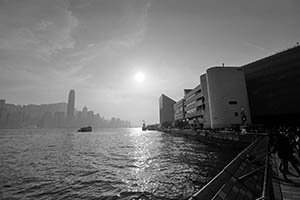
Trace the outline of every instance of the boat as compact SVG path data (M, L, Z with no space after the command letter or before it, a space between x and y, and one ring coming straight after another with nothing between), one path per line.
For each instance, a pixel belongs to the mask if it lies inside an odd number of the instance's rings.
M90 126L86 126L88 127L83 127L77 130L79 132L91 132L92 131L92 127Z
M142 131L146 131L147 129L147 128L144 121L143 122Z

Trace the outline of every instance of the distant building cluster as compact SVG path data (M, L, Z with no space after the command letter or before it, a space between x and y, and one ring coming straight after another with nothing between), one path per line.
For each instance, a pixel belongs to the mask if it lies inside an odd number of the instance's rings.
M300 45L287 50L240 67L214 67L207 69L205 74L200 75L199 80L199 84L192 89L184 89L184 94L183 98L176 102L170 98L163 94L159 99L160 119L160 126L166 127L171 126L187 126L195 128L221 128L234 127L253 124L260 125L299 125L300 113L300 106L298 105L300 101L300 66Z
M87 107L84 107L81 112L75 109L75 91L71 90L69 93L68 103L41 104L43 105L23 105L23 106L11 104L7 104L5 100L0 99L0 129L19 128L78 128L83 126L104 127L118 128L121 127L131 127L130 121L125 121L118 118L113 118L109 120L102 117L97 113L95 115L93 111L89 111Z

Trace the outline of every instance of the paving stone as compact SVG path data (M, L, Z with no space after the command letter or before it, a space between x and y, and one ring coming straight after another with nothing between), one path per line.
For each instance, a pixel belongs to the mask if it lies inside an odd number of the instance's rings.
M278 156L273 156L271 162L275 164L276 167L277 165L277 169L273 175L273 180L272 178L273 184L273 185L277 185L279 183L281 192L274 188L274 193L275 199L292 200L300 200L300 179L299 179L296 177L289 174L287 174L288 179L291 179L288 182L283 179L283 177L282 173L279 172L280 158L279 160ZM290 163L289 162L289 167L288 169L291 173L296 175L297 174L296 170L292 167ZM281 194L282 193L282 199L280 196Z

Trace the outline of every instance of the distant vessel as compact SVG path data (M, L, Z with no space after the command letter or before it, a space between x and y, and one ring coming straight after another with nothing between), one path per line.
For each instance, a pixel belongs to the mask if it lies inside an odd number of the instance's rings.
M144 121L143 122L142 131L148 130L147 129L147 128Z
M86 127L83 127L77 130L79 132L91 132L92 131L92 127L90 126Z

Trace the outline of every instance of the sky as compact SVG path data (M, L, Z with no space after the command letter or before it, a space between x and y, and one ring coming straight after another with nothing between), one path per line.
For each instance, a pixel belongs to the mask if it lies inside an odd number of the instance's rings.
M158 98L163 93L177 101L183 98L183 88L194 88L199 82L200 77L208 68L225 64L225 66L240 66L291 47L300 41L300 0L294 0L188 0L0 0L0 98L9 103L22 105L66 102L70 88L75 90L75 106L79 111L85 106L107 118L115 117L131 121L133 125L141 125L143 119L148 124L157 123L159 119Z

